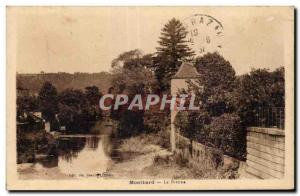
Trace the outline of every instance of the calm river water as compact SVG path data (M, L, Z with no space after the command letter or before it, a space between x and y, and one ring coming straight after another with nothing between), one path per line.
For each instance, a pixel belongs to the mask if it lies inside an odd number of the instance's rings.
M112 151L112 144L111 139L109 135L62 135L57 141L55 145L50 152L51 156L46 157L38 159L36 163L27 163L18 165L18 170L21 178L27 179L36 178L71 178L101 176L106 175L105 173L111 166L113 162L111 157Z

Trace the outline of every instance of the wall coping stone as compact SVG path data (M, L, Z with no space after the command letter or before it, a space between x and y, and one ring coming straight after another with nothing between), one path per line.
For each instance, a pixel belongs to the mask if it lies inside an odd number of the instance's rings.
M272 128L256 127L247 127L247 131L251 131L254 132L267 134L272 135L276 135L283 136L285 135L285 131L281 129L276 128Z

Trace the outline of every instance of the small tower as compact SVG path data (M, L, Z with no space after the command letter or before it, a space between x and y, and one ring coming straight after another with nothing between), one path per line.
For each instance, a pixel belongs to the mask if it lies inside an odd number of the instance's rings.
M196 69L192 64L185 62L183 62L177 73L172 77L171 82L171 92L172 96L176 96L177 94L180 89L188 89L188 86L187 81L192 81L196 80L200 78L200 74L198 73ZM170 136L171 148L172 152L174 152L176 147L175 134L175 129L174 122L176 115L178 111L174 110L171 110L171 132Z

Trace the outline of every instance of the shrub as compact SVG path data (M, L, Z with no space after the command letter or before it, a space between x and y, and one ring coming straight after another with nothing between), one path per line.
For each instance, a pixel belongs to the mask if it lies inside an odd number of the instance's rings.
M128 137L136 135L142 132L143 128L143 112L141 111L133 111L127 110L123 112L120 118L119 129L119 136L122 137Z
M244 159L245 150L246 142L246 138L245 131L242 129L240 117L236 114L230 114L226 113L218 117L214 118L209 126L210 136L210 140L214 145L216 147L222 150L224 153L234 157L236 157L240 159Z
M170 147L170 126L166 127L166 130L162 130L157 133L159 139L158 140L158 144L162 147L168 149L170 149L171 145Z
M188 137L190 139L194 139L200 136L203 136L204 133L203 133L205 125L209 123L210 119L209 115L206 111L202 110L198 111L189 111L191 112L183 111L179 111L175 118L174 124L176 128L177 128L182 132L184 136Z
M37 131L32 131L28 132L18 131L17 134L17 163L21 163L34 162L36 153L47 154L52 147L55 142L54 136L50 134L43 130L39 130Z

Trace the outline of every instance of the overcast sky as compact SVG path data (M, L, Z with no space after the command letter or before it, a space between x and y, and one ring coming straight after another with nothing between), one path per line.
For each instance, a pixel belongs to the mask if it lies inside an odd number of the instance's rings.
M122 52L138 48L147 53L155 52L160 31L164 24L173 17L181 20L194 14L207 14L221 22L224 28L221 54L230 62L238 74L246 73L253 68L268 68L273 69L284 65L284 42L286 36L293 36L286 33L287 24L294 21L289 8L268 8L222 7L218 8L206 7L141 7L105 7L65 7L63 8L10 8L7 16L15 22L11 24L16 33L10 35L16 39L16 55L17 71L21 73L56 72L92 72L109 71L111 62L115 58Z

